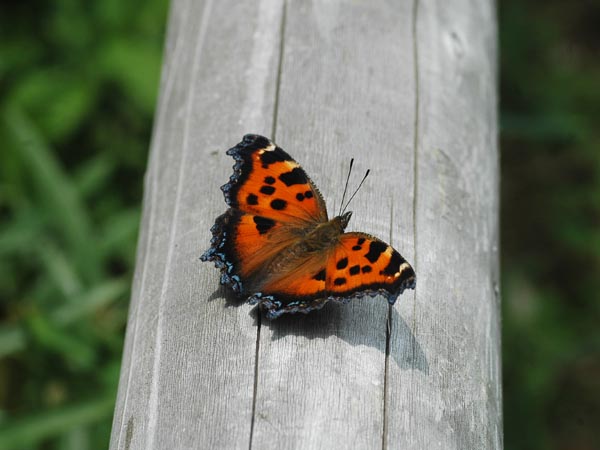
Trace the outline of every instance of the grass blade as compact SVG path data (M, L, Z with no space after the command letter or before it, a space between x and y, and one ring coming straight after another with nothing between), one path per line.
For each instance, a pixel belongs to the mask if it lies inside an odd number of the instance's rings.
M97 422L111 416L114 408L114 396L113 394L67 407L49 410L31 417L6 423L0 430L0 447L4 450L20 449L28 445L32 445L62 434L67 431L85 425Z

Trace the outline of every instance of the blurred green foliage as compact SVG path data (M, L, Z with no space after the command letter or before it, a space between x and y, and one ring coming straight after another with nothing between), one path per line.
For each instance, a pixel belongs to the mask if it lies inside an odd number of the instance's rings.
M107 447L117 386L140 209L142 184L159 76L167 7L166 0L81 2L73 0L38 1L4 4L0 18L0 417L0 449L102 449ZM502 0L499 5L501 60L503 329L505 438L507 450L600 449L597 427L600 421L600 133L598 107L600 103L598 47L600 12L591 2Z
M600 246L600 59L600 4L589 1L576 2L503 0L500 4L502 194L503 343L505 442L509 450L600 449Z
M158 85L168 3L164 0L83 2L74 0L3 2L0 22L0 276L0 449L107 449L117 385L140 212L143 176Z

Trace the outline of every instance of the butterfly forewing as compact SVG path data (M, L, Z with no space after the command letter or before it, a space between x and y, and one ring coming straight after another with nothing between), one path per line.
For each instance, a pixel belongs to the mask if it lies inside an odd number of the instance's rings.
M284 151L265 137L254 135L246 135L241 143L227 152L237 160L230 182L223 187L227 203L232 207L251 214L270 218L284 223L323 222L327 221L326 207L321 195L299 164Z

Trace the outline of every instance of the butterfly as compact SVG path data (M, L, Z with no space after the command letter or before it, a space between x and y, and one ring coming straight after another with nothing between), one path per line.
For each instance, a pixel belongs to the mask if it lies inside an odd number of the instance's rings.
M247 134L241 142L226 152L236 160L229 182L221 187L229 209L217 218L212 228L211 246L200 258L204 261L212 261L221 272L220 283L231 287L235 293L252 304L259 304L270 320L286 313L306 313L321 308L329 301L346 302L356 297L382 295L393 305L403 290L416 287L416 275L409 263L388 244L366 233L344 232L353 212L342 213L330 220L323 197L300 165L285 151L263 136Z

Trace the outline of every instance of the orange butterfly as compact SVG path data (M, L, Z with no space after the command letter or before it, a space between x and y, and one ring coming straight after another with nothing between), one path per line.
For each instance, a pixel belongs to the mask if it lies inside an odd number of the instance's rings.
M284 313L307 312L322 308L327 301L347 302L354 297L383 294L391 305L406 288L415 289L416 277L414 270L399 253L386 243L368 234L356 232L344 233L352 213L348 212L329 220L324 199L302 168L288 154L265 137L247 134L240 143L226 152L235 159L234 172L228 183L221 187L230 209L217 218L212 229L211 248L200 257L204 261L213 261L221 271L221 284L229 285L238 294L253 304L259 303L270 320Z

